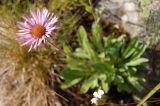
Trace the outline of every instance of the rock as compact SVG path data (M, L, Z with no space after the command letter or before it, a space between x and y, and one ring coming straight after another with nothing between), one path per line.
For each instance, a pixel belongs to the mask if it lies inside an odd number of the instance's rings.
M118 26L118 28L122 28L123 29L132 37L137 36L140 32L140 31L143 27L143 23L142 18L139 11L140 10L139 5L139 4L138 0L100 0L97 6L96 7L96 12L103 11L101 17L103 21L107 24L111 23L112 24Z
M95 7L97 12L100 13L101 18L106 24L107 25L111 24L117 28L125 30L124 31L124 33L128 33L129 34L131 38L135 36L137 36L143 41L149 40L151 41L151 45L158 45L156 44L160 41L159 37L160 39L160 5L156 5L159 4L160 4L160 0L100 0ZM159 46L158 48L160 48Z
M160 5L156 5L160 3L160 0L154 0L148 7L148 8L150 11L150 13L146 23L146 31L147 37L150 41L151 45L151 47L153 47L158 50L160 50L160 42L159 44L160 40Z

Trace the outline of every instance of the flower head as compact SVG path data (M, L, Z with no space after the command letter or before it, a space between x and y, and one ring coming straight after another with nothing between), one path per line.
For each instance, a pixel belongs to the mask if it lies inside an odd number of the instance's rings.
M37 11L30 10L31 16L32 17L26 16L28 15L23 15L24 22L17 22L17 25L19 29L17 34L16 34L18 38L16 39L19 41L25 41L22 45L22 46L27 45L29 45L30 46L29 51L33 48L37 48L43 41L45 43L47 39L48 38L54 35L53 31L57 29L58 28L55 24L58 20L58 19L53 13L49 13L47 9L46 8L42 9L42 11L40 11L40 9L35 10Z
M92 98L91 100L91 104L96 104L97 106L97 100L99 99L95 98Z
M98 90L98 92L94 92L93 95L95 98L101 98L103 96L104 92L103 90Z
M103 103L102 95L103 96L104 95L104 91L102 90L98 90L98 92L94 92L93 95L94 96L91 100L91 104L96 104L97 105L101 103L102 102Z

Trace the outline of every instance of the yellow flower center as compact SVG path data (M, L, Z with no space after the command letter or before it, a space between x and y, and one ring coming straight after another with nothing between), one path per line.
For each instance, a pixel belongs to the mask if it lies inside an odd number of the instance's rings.
M36 25L35 24L31 30L31 34L35 37L38 38L42 38L42 37L45 33L46 32L46 28L44 26L37 24Z

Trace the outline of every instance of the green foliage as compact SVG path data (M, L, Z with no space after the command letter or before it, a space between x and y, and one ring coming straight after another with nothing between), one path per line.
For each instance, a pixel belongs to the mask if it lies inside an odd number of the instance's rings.
M86 0L80 0L80 4L84 6L86 11L90 13L93 13L93 8L88 4L91 3L91 1L89 0L88 1ZM89 3L87 2L89 1Z
M139 91L141 91L143 88L139 82L143 79L136 75L137 70L138 66L139 66L148 61L146 58L141 57L145 50L147 46L147 44L141 44L137 38L134 38L128 43L127 37L124 35L120 36L117 38L110 36L106 37L102 37L102 29L100 25L99 26L98 21L97 21L93 23L92 28L92 35L90 39L88 38L87 33L83 26L80 26L77 33L78 38L80 46L81 47L74 49L76 50L72 52L72 50L66 45L64 45L64 50L67 56L67 65L62 72L62 76L63 76L65 81L62 85L62 88L67 88L72 86L82 81L82 85L80 89L81 93L85 93L90 89L100 88L102 89L107 93L110 88L112 85L116 85L119 92L126 91L130 91L133 87Z

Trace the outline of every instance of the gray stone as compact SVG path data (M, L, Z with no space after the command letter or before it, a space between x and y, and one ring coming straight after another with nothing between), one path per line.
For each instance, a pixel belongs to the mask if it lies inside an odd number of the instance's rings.
M112 24L116 26L118 28L122 28L128 33L132 36L131 37L138 35L140 31L143 26L142 16L141 18L140 14L139 9L139 4L138 0L100 0L100 1L96 7L96 11L99 12L99 11L103 11L101 17L103 21L107 24L111 23Z

